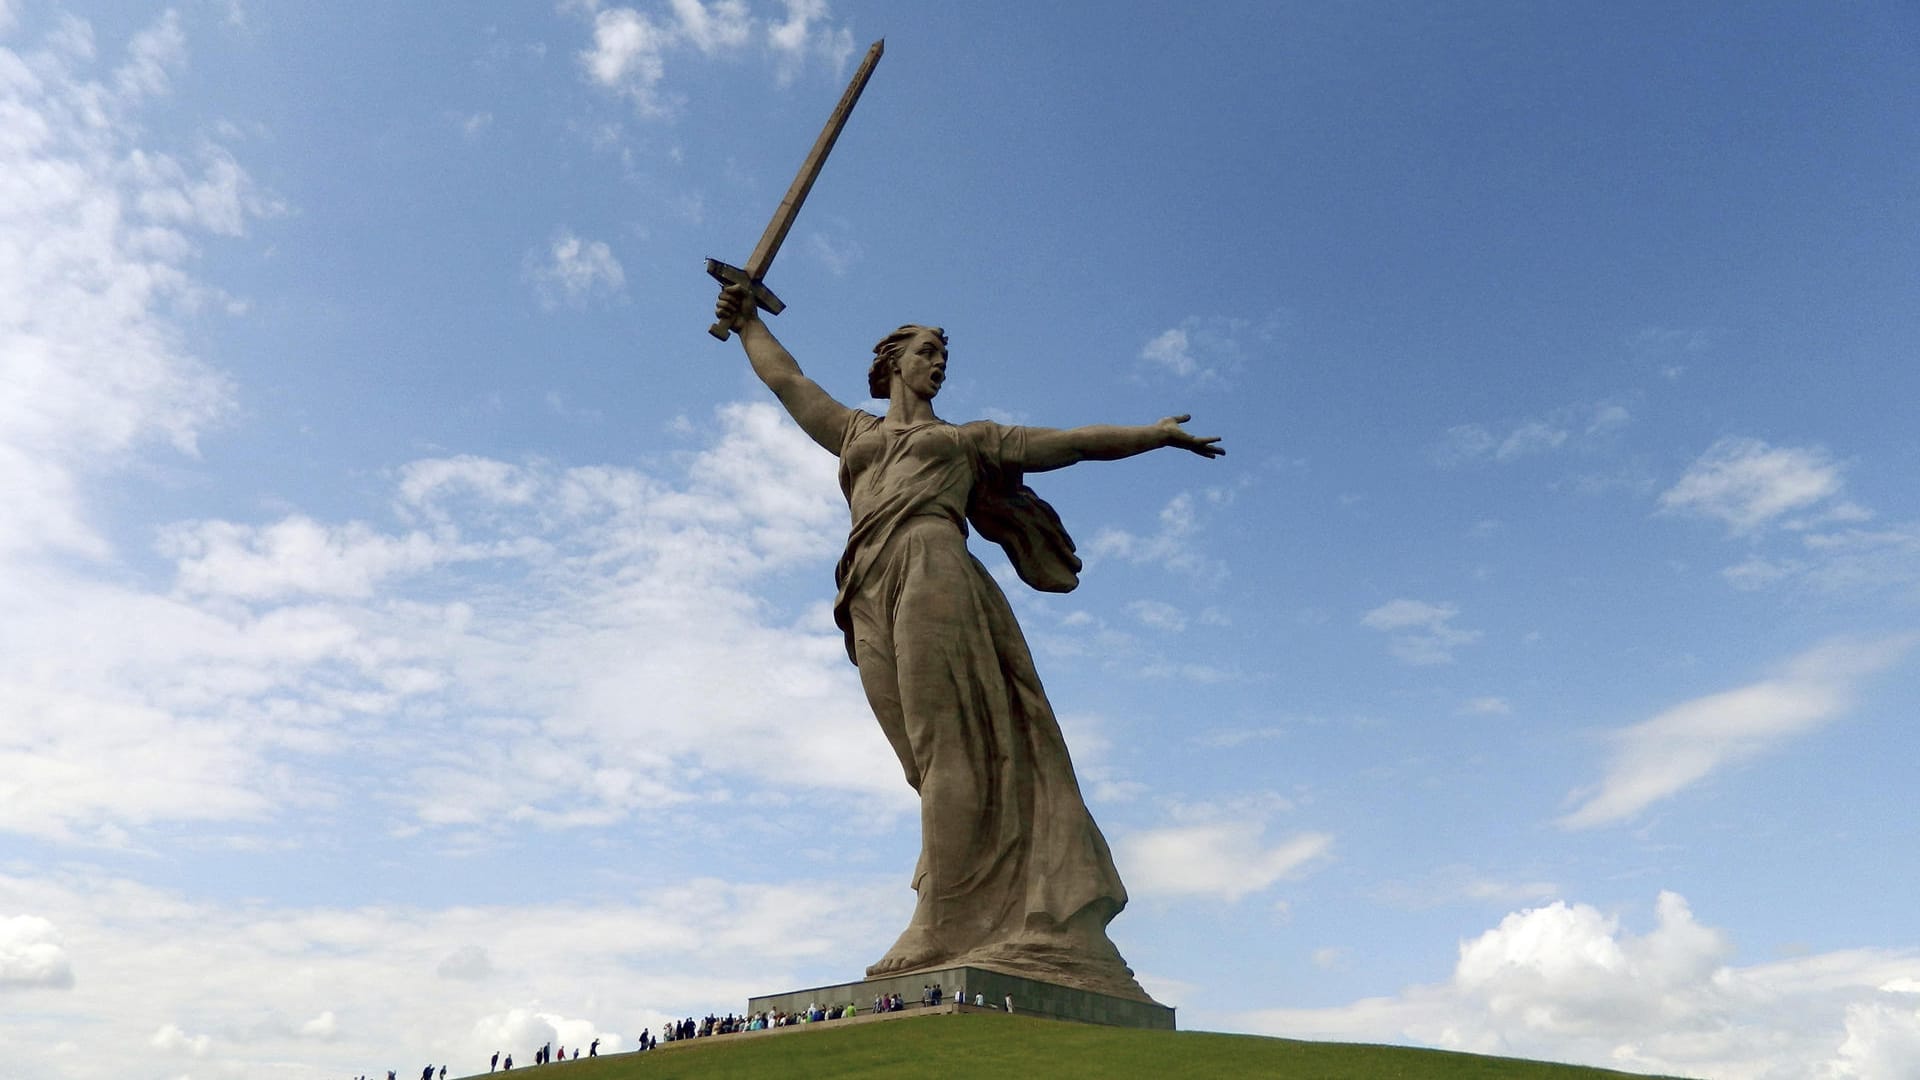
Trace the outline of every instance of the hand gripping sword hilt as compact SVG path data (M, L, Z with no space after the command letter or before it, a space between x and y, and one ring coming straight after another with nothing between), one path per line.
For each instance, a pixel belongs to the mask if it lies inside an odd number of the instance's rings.
M760 281L752 277L747 271L708 257L705 264L706 272L723 286L736 285L746 288L758 308L776 316L784 310L785 304ZM731 329L727 324L717 321L708 328L708 333L718 340L725 341L729 339Z

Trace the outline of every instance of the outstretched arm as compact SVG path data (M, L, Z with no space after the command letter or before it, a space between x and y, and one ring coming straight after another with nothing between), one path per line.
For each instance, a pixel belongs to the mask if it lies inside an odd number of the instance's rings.
M722 289L714 310L718 319L734 329L756 374L769 387L803 431L818 444L837 455L850 410L827 394L818 384L804 375L796 361L759 318L757 308L743 287L731 285Z
M1138 426L1094 425L1068 429L1026 428L1024 459L1018 464L1026 471L1037 472L1055 469L1087 460L1115 460L1166 447L1181 448L1207 458L1222 456L1225 452L1218 437L1196 437L1179 426L1190 419L1189 413L1163 419L1155 424Z

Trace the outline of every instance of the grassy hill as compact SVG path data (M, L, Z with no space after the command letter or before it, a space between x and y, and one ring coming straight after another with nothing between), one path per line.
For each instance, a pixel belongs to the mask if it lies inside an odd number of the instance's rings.
M901 1018L880 1023L828 1024L763 1035L729 1036L661 1046L657 1051L556 1063L536 1069L534 1080L727 1080L734 1078L871 1078L928 1077L940 1080L1002 1080L1143 1077L1165 1080L1255 1076L1277 1080L1595 1080L1632 1075L1608 1070L1408 1048L1312 1042L1200 1032L1160 1032L1091 1026L992 1013Z

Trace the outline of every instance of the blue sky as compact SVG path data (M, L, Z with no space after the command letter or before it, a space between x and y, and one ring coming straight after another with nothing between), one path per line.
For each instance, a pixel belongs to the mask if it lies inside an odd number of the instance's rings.
M916 806L861 698L827 608L846 517L828 458L786 421L733 346L711 342L706 256L743 260L866 44L885 35L888 52L769 280L791 307L773 325L812 376L857 403L872 341L905 320L946 326L954 352L941 415L1060 426L1188 414L1229 456L1156 455L1038 477L1088 564L1077 593L1042 597L975 546L1006 583L1133 901L1111 932L1145 984L1191 1028L1419 1044L1720 1078L1890 1077L1920 1070L1913 710L1920 686L1920 439L1915 435L1920 21L1905 5L1693 5L905 5L816 0L500 6L49 5L11 1L0 22L0 648L0 1057L25 1078L329 1078L590 1040L618 1049L667 1017L740 1008L748 995L850 979L881 954L910 911Z

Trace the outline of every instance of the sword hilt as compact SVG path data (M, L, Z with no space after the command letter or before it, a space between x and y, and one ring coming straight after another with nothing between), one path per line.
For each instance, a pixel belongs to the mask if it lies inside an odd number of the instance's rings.
M705 264L706 272L723 286L736 285L745 288L758 308L775 315L784 310L785 304L760 281L744 270L708 257ZM727 324L717 321L708 328L709 335L723 342L729 339L731 329Z

